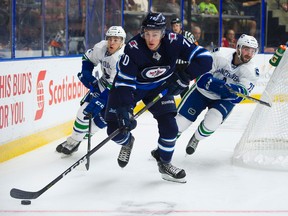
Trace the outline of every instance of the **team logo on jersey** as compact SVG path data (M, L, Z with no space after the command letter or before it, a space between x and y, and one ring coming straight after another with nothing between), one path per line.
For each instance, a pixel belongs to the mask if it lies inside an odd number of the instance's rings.
M257 66L255 69L256 76L258 77L259 75L259 68Z
M195 109L190 107L188 110L188 112L189 114L194 116L196 114L196 110Z
M131 41L127 44L131 47L129 48L133 48L133 47L137 49L140 49L138 47L138 43L134 40Z
M146 68L146 69L142 71L142 76L143 78L147 78L149 79L159 77L166 73L170 68L170 66L165 66L167 67L163 66L165 67L154 67Z
M170 41L171 44L174 40L177 40L177 34L175 33L169 33L168 38Z

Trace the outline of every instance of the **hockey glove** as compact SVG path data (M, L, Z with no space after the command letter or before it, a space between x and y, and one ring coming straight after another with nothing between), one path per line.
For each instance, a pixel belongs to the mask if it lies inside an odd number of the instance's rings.
M221 99L225 99L229 98L230 99L234 99L238 97L238 96L232 93L226 86L226 85L231 87L233 90L238 91L239 91L239 89L237 85L233 84L225 84L225 81L213 78L208 81L207 86L209 90L214 92L220 95L221 97Z
M211 91L219 95L222 99L231 97L235 99L235 95L230 92L227 88L226 85L227 85L225 81L213 77L213 75L209 73L205 74L206 75L201 76L197 82L197 86L206 90Z
M99 97L99 95L94 94L90 94L93 95L92 98L92 99L83 111L84 116L85 115L93 118L100 113L102 109L104 109L106 101Z
M122 133L126 134L127 133L132 130L136 128L137 124L137 121L134 119L133 114L133 108L131 107L120 107L116 109L116 113L119 127Z
M170 95L178 95L186 89L189 85L190 79L189 81L188 77L184 75L186 74L183 72L174 72L172 76L168 79L166 87L168 91L167 93Z
M93 88L98 88L98 83L97 79L93 76L91 75L89 71L81 71L83 72L79 72L77 75L79 79L85 87L89 89L93 92L94 92Z

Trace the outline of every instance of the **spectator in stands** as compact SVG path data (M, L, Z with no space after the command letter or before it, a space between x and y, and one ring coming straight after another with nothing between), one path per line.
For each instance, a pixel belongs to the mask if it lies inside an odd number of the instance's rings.
M243 14L241 15L251 16L251 19L242 20L236 19L231 20L227 23L228 27L229 28L233 28L234 31L238 33L247 33L251 35L251 36L255 36L257 31L257 23L259 23L260 22L261 0L248 1L238 0L224 0L223 3L223 13L226 14L234 15L238 15Z
M242 7L242 3L240 2L239 2L232 0L224 0L223 3L222 9L223 13L223 14L236 15L240 15L240 11Z
M277 4L278 4L278 8L284 10L286 12L288 12L288 1L286 0L276 0Z
M196 2L196 0L191 0L191 14L199 14L200 13L200 9Z
M147 12L148 10L148 1L146 0L125 0L125 10L138 11Z
M161 9L163 12L172 13L176 16L180 16L181 12L180 5L175 1L177 0L166 0L166 3L164 3L164 7Z
M198 26L193 26L192 29L192 33L195 38L196 42L197 40L198 45L205 47L208 46L208 43L203 40L202 31L202 29Z
M213 15L217 15L219 13L217 8L215 4L210 2L212 1L210 0L206 0L202 1L199 5L199 7L200 13L205 14Z
M195 39L199 44L200 45L201 45L199 41L203 41L201 39L201 28L198 26L193 26L192 29L192 33L195 38Z
M221 46L223 47L227 47L236 48L237 40L235 37L235 33L233 29L228 29L225 33L223 39L222 37L222 41Z
M144 12L148 12L148 1L146 0L135 0L133 1L137 4L135 5L140 5L138 6L140 9L140 11Z
M248 20L247 25L249 29L250 29L249 34L253 36L256 36L257 30L257 22L259 27L260 23L261 13L261 0L256 0L244 1L246 0L242 1L242 10L244 11L244 15L252 16L254 17L250 19L252 20Z

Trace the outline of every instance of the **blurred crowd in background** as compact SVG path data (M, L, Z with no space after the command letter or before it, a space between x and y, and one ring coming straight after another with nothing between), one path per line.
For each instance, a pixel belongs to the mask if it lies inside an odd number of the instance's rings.
M253 35L260 43L260 53L272 53L281 44L288 43L288 0L252 0L248 1L242 0L0 0L0 59L36 57L77 55L82 53L104 38L105 31L112 25L122 25L127 33L127 41L139 32L142 20L148 11L162 12L167 20L167 29L171 28L170 21L175 18L179 18L182 23L182 28L193 33L199 44L209 49L219 46L235 47L238 37L243 33Z

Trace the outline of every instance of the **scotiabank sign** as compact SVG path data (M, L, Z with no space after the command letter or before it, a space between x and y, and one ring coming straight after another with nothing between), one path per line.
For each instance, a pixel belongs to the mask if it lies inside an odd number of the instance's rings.
M54 126L61 124L73 119L79 107L79 100L86 94L87 90L78 79L76 75L81 69L81 58L68 58L70 59L61 59L61 62L57 59L37 60L9 62L1 62L0 65L0 129L1 134L6 134L0 137L0 145L6 142L23 137L48 128ZM64 63L67 60L67 64Z

